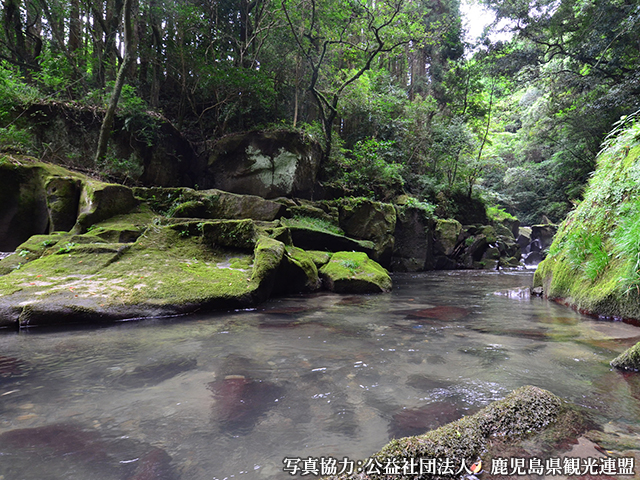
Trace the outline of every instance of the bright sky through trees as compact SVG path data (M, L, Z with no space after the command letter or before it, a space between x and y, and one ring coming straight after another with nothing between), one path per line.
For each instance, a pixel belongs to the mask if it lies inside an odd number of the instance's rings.
M467 32L465 39L468 42L475 43L482 34L485 28L495 20L495 15L492 11L472 0L462 0L460 9L463 19L463 23ZM500 40L504 41L508 40L513 36L510 32L497 32L490 34L490 40L495 41ZM502 21L498 28L493 30L498 30L505 26Z

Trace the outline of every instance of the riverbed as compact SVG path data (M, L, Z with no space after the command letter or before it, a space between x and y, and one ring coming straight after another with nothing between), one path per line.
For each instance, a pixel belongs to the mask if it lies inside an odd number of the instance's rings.
M154 478L194 480L239 478L248 480L293 478L282 470L284 457L365 458L395 437L417 434L475 412L521 385L537 385L586 408L602 428L623 429L633 437L640 429L640 393L637 380L609 368L610 359L640 340L639 327L587 317L554 303L526 295L533 272L515 270L490 272L458 271L395 275L392 294L353 296L324 293L275 299L255 309L176 318L125 322L102 328L39 330L0 333L0 479L139 479Z

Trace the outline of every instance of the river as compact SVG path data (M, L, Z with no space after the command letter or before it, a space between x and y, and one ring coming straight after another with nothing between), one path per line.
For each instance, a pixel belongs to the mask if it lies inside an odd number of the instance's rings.
M623 323L596 320L546 300L517 295L513 290L531 283L532 272L516 270L495 272L457 271L394 275L394 292L382 295L348 296L325 293L277 299L252 310L120 323L109 327L1 333L0 339L0 480L45 479L87 480L171 478L187 480L242 479L248 480L293 478L283 471L283 457L365 458L395 437L417 434L476 411L521 385L537 385L587 408L600 425L639 432L640 404L637 382L610 368L607 362L640 339L640 329Z

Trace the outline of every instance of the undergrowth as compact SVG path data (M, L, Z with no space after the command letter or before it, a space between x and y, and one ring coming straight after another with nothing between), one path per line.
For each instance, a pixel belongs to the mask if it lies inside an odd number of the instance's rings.
M569 297L588 303L595 299L602 299L605 291L619 298L633 294L640 297L640 111L623 119L615 125L612 133L608 136L598 157L598 166L590 181L583 201L570 213L561 226L550 250L549 257L542 265L536 282L541 282L540 276L551 278L549 295L557 297Z

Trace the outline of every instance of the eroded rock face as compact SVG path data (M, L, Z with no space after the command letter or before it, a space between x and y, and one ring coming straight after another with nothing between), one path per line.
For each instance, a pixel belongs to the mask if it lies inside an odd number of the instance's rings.
M372 258L384 266L389 266L394 246L394 234L396 226L396 212L393 205L369 200L362 198L344 198L339 203L339 225L348 236L361 240L367 240L375 243Z
M397 219L394 237L394 243L390 267L393 271L406 272L413 272L433 269L433 223L421 209L402 206L397 206Z
M224 137L215 144L209 159L206 182L208 188L212 187L235 193L257 195L267 199L283 196L293 196L304 198L312 198L321 157L319 145L314 141L298 132L284 131L260 132L252 132L235 134Z
M458 241L458 238L462 230L462 225L457 220L451 219L438 219L436 222L434 235L435 239L435 244L434 246L437 252L449 256L453 253Z
M284 205L253 195L239 195L215 189L200 191L188 189L183 189L183 195L185 202L177 206L172 216L177 217L219 219L248 219L270 221L281 217L286 209Z
M32 235L46 233L49 219L45 194L42 188L42 169L32 164L19 165L7 162L0 164L0 251L13 251L18 245L26 240Z
M63 177L58 176L49 178L46 182L45 186L47 206L49 213L49 232L58 231L68 231L72 229L75 224L77 219L82 188L82 182L77 178L67 176Z

